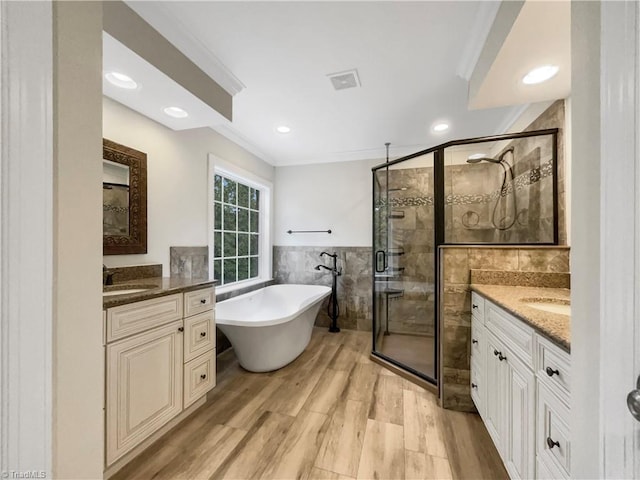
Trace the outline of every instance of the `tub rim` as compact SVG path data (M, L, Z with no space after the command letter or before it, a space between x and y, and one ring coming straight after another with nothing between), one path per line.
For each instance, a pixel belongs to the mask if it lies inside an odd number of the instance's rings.
M257 294L258 292L275 287L285 286L306 287L313 287L319 289L318 294L309 297L305 297L298 310L291 314L286 316L274 318L268 318L264 320L249 321L234 319L220 319L216 308L216 325L225 326L235 326L249 328L274 326L286 323L301 315L310 308L330 295L332 289L325 285L286 284L271 285L227 299L216 304L217 306L227 302L237 301Z

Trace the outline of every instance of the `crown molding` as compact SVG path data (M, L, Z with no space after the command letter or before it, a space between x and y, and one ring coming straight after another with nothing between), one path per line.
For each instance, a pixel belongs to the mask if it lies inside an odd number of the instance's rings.
M494 21L500 5L499 1L488 1L486 2L480 2L477 15L474 24L471 29L467 42L456 70L456 74L465 80L469 81L472 75L479 57L484 47L485 43Z
M276 166L278 164L273 157L266 153L237 131L230 122L221 123L208 126L210 128L226 138L259 158L272 166Z
M167 6L160 2L142 2L129 0L124 2L208 75L214 80L232 96L242 91L246 87L217 57L208 46L194 35L181 21L171 14Z

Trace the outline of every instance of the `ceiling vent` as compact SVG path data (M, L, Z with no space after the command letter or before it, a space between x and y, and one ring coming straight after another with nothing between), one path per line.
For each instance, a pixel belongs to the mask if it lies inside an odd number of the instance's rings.
M356 68L352 70L346 71L331 74L327 75L331 81L335 90L341 90L351 88L360 87L360 82Z

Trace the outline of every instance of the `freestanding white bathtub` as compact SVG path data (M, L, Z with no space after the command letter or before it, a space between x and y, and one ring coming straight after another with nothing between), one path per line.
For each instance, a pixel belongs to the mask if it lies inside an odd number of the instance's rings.
M331 289L326 286L285 284L270 286L220 302L216 304L216 324L231 342L241 367L253 372L264 372L276 370L290 363L300 355L309 343L315 319L324 298L331 294Z

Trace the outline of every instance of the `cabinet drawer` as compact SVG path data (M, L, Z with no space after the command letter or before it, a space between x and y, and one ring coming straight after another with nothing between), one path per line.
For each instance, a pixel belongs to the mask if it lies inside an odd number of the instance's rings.
M538 378L555 392L567 403L569 403L570 387L570 355L540 335L536 334L536 373Z
M182 318L183 303L182 302L182 294L174 294L133 303L111 308L107 310L107 326L106 339L107 343L122 338L139 333L144 331Z
M471 362L476 362L481 369L484 364L485 360L484 356L486 351L485 344L485 336L484 334L485 328L477 319L473 318L471 328L471 341L470 352Z
M475 292L471 292L471 308L472 316L478 319L482 323L484 323L485 305L485 298Z
M215 349L198 357L184 365L184 408L188 407L214 387L216 383L216 364Z
M533 356L534 332L532 328L526 325L522 321L507 313L489 301L486 301L486 309L485 324L488 329L500 339L505 342L506 347L515 352L526 364L531 365Z
M201 314L189 317L184 319L184 359L185 363L210 350L215 347L215 330L214 311L212 310Z
M537 416L537 434L536 449L539 460L546 464L554 465L560 469L565 477L569 478L570 466L570 456L571 448L569 423L569 410L565 403L545 385L538 381Z
M213 309L215 302L215 294L213 286L212 288L201 289L184 293L184 316L186 317L208 311Z

